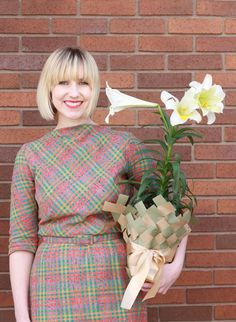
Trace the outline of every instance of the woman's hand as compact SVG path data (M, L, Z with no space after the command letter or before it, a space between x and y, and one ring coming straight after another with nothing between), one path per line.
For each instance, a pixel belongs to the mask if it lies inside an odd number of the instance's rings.
M173 262L169 264L168 263L164 264L162 274L161 273L160 286L158 292L158 293L162 294L166 294L166 293L172 285L173 285L180 275L183 267L184 261L187 242L188 237L187 236L182 239L182 240L176 252L175 257ZM148 292L151 288L153 284L149 282L145 282L142 287L141 290L144 292Z
M178 267L174 262L170 264L164 264L163 269L161 276L160 285L158 292L158 293L165 294L169 289L175 282L178 278L181 272L182 268L183 267ZM142 287L141 290L146 293L147 292L150 290L153 285L153 283L149 282L145 282Z
M166 293L169 289L176 281L180 275L183 267L175 264L177 263L173 262L172 263L164 265L161 277L160 286L158 292L158 293L162 294L166 294Z

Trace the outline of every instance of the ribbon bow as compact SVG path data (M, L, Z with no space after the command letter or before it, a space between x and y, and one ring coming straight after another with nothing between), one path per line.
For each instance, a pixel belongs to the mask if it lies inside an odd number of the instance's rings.
M158 291L160 282L160 278L165 261L165 257L160 251L152 249L148 249L142 246L132 242L129 242L127 245L128 258L127 259L128 267L130 274L132 277L126 289L122 300L121 307L127 309L131 309L131 308L143 285L146 280L153 282L153 285L144 298L143 301L150 298L154 297Z

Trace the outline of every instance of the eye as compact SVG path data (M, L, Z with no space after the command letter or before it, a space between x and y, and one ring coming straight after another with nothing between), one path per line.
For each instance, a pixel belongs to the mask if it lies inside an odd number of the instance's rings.
M62 85L69 85L69 81L61 81L57 84Z
M88 86L89 85L87 81L83 80L80 80L79 82L79 86L80 85Z

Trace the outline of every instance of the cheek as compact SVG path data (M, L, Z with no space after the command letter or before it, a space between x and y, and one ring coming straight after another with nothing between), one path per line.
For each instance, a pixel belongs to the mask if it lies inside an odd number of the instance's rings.
M87 88L83 90L83 95L86 99L90 99L91 98L92 92L90 88Z

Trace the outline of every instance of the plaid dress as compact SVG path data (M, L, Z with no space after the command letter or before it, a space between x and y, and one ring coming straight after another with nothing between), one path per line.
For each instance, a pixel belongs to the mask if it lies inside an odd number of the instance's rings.
M9 254L19 250L35 253L30 279L30 297L32 321L58 322L81 321L136 321L147 321L145 302L141 303L142 293L131 310L125 310L120 307L121 300L128 281L126 270L126 251L124 242L117 228L114 224L111 214L103 212L102 207L105 200L115 202L119 193L132 194L132 187L116 183L120 180L132 176L136 177L140 176L140 170L148 168L148 161L141 161L141 156L135 153L143 148L140 143L131 133L116 131L108 127L89 124L84 124L51 131L39 139L25 144L18 151L15 162L12 181Z

